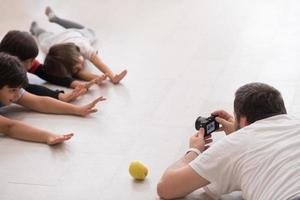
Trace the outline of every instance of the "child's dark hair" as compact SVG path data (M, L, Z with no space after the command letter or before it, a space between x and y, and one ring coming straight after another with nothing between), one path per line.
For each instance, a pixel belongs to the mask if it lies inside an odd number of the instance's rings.
M28 80L26 72L20 61L17 57L4 53L0 52L0 89L1 89L5 86L7 86L11 88L20 87L26 87L28 83Z
M46 72L47 73L56 76L64 77L68 76L72 76L74 71L73 68L76 65L80 62L80 58L79 57L81 56L79 47L77 46L73 43L65 43L61 44L53 45L49 50L44 62L44 68Z
M4 52L12 55L17 57L22 61L29 59L34 58L38 55L39 50L36 42L32 35L28 32L15 30L11 30L5 35L0 44L0 52Z

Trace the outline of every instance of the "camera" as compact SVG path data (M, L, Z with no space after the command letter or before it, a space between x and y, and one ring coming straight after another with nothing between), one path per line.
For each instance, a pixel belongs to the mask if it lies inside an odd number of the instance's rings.
M199 130L200 128L204 128L205 132L205 133L204 137L205 136L211 135L210 134L218 129L219 129L219 124L215 119L216 116L211 116L206 118L204 117L199 116L196 120L195 125L196 130Z

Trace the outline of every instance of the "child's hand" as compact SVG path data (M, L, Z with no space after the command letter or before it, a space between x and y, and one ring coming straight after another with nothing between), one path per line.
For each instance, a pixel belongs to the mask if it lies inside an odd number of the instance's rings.
M111 79L112 83L117 84L126 76L127 72L127 70L123 70L121 73L114 75Z
M100 76L88 82L84 83L81 87L83 87L87 89L88 90L92 85L96 84L100 85L102 82L102 81L106 79L106 75L101 75L103 76Z
M102 74L104 75L98 76L98 77L94 79L95 83L95 84L100 85L101 85L104 80L106 80L107 76L108 75Z
M96 99L92 102L84 106L82 106L78 107L77 114L81 116L85 116L91 113L97 112L97 108L96 110L95 106L98 102L106 100L106 98L105 98L102 96Z
M60 93L59 96L59 100L66 102L70 102L76 99L80 96L86 93L87 91L88 90L84 87L76 87L72 92L66 93Z
M94 79L88 82L83 84L84 86L87 90L93 85L97 83L97 80L96 79L98 78Z
M80 81L76 81L76 85L75 89L86 89L88 91L91 86L97 83L97 79L98 78L94 79L88 82Z
M49 135L47 138L47 144L52 145L60 144L61 143L72 138L74 134L72 133L68 133L70 134L58 135Z

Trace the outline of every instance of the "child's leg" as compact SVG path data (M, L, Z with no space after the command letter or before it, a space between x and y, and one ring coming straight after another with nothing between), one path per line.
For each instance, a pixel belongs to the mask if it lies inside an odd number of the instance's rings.
M41 34L45 32L46 32L46 30L39 27L37 23L36 23L34 20L31 24L30 30L31 34L37 37Z
M90 61L102 72L108 76L112 83L117 84L126 76L127 72L127 70L123 70L122 72L118 74L114 74L108 66L101 60L99 56L95 55L95 57L94 55Z
M30 32L35 36L37 40L40 45L42 51L46 54L48 53L48 51L53 44L53 40L55 39L56 35L54 33L46 31L45 29L39 27L39 26L35 21L31 23Z
M75 22L65 19L57 17L54 12L50 7L46 7L45 14L47 15L50 22L53 22L60 25L61 26L67 29L69 28L73 28L82 29L84 28L84 26Z

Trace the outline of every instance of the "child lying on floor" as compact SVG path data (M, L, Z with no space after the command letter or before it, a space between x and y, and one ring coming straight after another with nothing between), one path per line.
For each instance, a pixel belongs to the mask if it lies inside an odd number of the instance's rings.
M126 76L127 72L128 71L124 70L118 74L114 74L112 71L100 58L97 50L92 47L92 43L96 41L94 31L74 22L56 16L51 8L47 6L46 13L50 22L56 23L65 28L63 32L56 34L47 31L39 27L37 23L33 22L31 26L30 31L38 40L43 52L46 54L44 65L46 72L54 76L63 77L72 77L87 81L92 80L100 76L92 73L91 73L84 69L84 60L88 60L103 73L102 78L104 79L103 75L108 77L112 83L117 84Z
M67 102L70 102L74 100L78 97L84 94L94 83L98 83L100 80L97 78L88 82L83 82L75 80L70 77L60 78L45 73L45 69L43 65L34 59L37 57L39 50L37 44L35 40L30 33L23 31L11 30L4 36L0 44L0 52L4 52L19 58L24 67L28 72L36 75L42 79L52 83L62 85L62 86L74 88L72 92L65 92L61 90L52 90L45 87L41 85L31 84L29 83L25 89L27 91L33 94L41 96L47 96Z
M7 106L15 103L38 112L57 114L67 114L72 115L85 116L91 113L97 112L96 105L99 101L105 100L106 98L100 97L88 104L83 106L79 106L64 102L48 97L37 96L25 91L22 87L27 85L28 83L26 72L18 58L4 53L0 53L0 107ZM2 116L0 116L0 132L10 137L23 140L45 143L52 145L60 143L70 139L73 135L73 133L63 134L57 134L35 128L15 120L12 120Z

